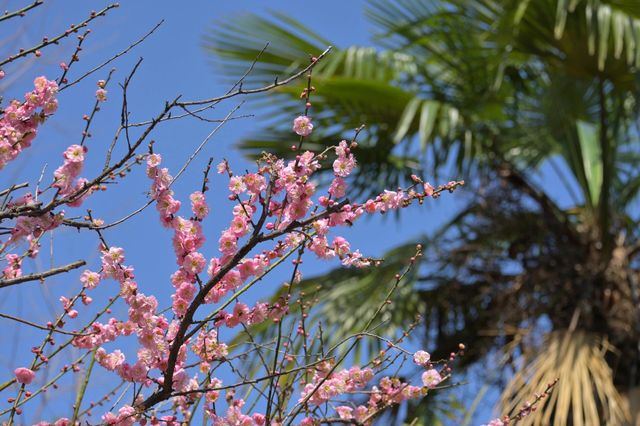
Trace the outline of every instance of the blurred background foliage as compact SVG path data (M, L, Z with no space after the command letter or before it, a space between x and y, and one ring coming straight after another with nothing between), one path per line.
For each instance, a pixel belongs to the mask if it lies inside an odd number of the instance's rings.
M640 161L638 114L640 47L640 3L636 0L450 0L446 1L370 0L365 14L377 26L376 46L337 49L314 70L313 117L317 127L305 148L319 150L353 134L353 129L366 123L357 152L359 167L353 182L353 196L367 196L406 183L410 173L439 175L443 170L468 182L470 196L457 215L432 235L420 235L387 253L382 267L367 270L339 269L304 281L293 289L316 299L308 324L322 322L326 338L362 331L368 313L374 311L420 242L427 253L393 297L393 306L375 331L378 335L398 335L421 316L421 340L435 358L445 358L462 341L469 347L461 368L485 365L487 386L501 386L500 412L510 414L556 377L561 378L549 399L521 424L549 425L640 424L640 311L639 307L640 257L639 221ZM264 83L306 65L310 54L318 54L332 43L284 14L273 14L270 18L248 15L216 25L203 40L213 59L232 79L256 61L246 83ZM302 83L279 90L260 105L268 119L254 135L238 146L251 158L266 149L290 157L290 128L280 126L299 113ZM384 422L438 424L477 406L480 400L460 406L444 394L388 414ZM356 357L382 349L380 342L365 339Z

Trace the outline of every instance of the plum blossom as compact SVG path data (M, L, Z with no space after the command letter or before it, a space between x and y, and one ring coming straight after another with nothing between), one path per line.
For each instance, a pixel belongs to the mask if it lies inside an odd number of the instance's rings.
M430 360L430 354L425 351L421 350L414 353L413 360L415 364L425 367L429 364Z
M313 125L310 118L306 116L300 116L294 119L293 126L293 131L297 134L301 136L306 136L310 135L313 129Z
M96 98L99 102L105 102L107 99L107 92L105 89L101 88L97 89L95 94Z
M430 369L422 374L422 381L424 386L430 389L434 388L443 380L440 374L436 369Z
M15 377L17 382L23 384L27 385L31 383L34 379L35 377L35 373L30 369L23 367L18 367L14 372Z

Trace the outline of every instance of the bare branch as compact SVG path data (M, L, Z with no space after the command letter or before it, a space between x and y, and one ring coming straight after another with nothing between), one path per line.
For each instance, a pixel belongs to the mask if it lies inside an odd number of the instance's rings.
M0 317L7 319L27 325L39 329L67 335L76 336L85 336L90 334L85 334L79 333L69 332L51 327L43 326L21 318L6 314L0 312Z
M113 4L109 5L97 13L93 13L86 19L77 25L72 25L70 29L67 30L63 33L51 39L46 38L39 44L29 49L23 50L16 54L8 57L8 58L0 62L0 66L10 63L20 58L34 53L39 50L52 44L55 44L62 39L67 37L73 33L86 26L95 19L100 16L104 16L107 11L120 6L116 3Z
M71 82L66 84L58 90L62 91L78 83L87 77L91 75L104 67L118 58L128 53L133 48L141 43L152 34L164 23L164 18L154 27L142 37L122 51L113 56L101 64L88 71L84 74L75 80Z
M259 93L269 91L281 86L285 85L299 78L313 68L323 58L331 51L332 46L329 46L312 63L303 69L284 80L275 82L269 85L254 89L250 89L246 90L241 87L234 91L228 93L224 95L208 99L182 102L176 103L180 106L186 106L216 103L226 99L240 95L245 95Z
M82 260L78 260L69 264L56 268L51 269L41 273L37 273L25 275L17 278L5 280L0 280L0 288L3 288L31 281L41 280L48 277L70 271L86 265L86 261Z
M11 19L15 17L24 17L26 13L30 10L35 8L43 4L44 0L36 0L31 4L13 12L6 11L0 18L0 22Z

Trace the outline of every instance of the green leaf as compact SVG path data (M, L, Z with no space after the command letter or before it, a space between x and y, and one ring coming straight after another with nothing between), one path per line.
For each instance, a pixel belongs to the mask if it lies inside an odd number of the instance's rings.
M561 38L565 28L568 11L568 0L557 0L556 13L556 21L554 31L554 35L557 40Z
M415 118L417 110L420 105L421 101L419 98L415 97L409 101L404 109L399 121L398 126L393 138L394 143L400 142L407 134Z
M439 103L432 101L423 101L420 115L419 128L419 132L420 146L422 150L426 149L428 142L434 128L434 125L439 108Z
M604 70L605 62L607 58L609 43L609 32L611 24L611 9L606 5L600 5L597 11L598 31L599 44L598 47L598 67L600 70Z
M602 183L602 159L598 135L598 127L592 124L580 121L576 125L583 163L584 172L587 182L591 200L594 207L598 205Z

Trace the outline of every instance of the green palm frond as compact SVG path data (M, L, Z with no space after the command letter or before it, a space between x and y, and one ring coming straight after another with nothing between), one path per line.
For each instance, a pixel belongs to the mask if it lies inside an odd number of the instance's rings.
M421 65L412 55L396 51L354 46L344 49L336 49L313 70L313 85L318 89L313 93L311 114L316 124L316 129L307 148L319 148L351 136L353 129L364 124L367 129L359 141L377 155L358 157L363 166L359 171L362 182L385 182L389 186L398 186L412 173L419 171L429 149L435 141L458 139L472 142L472 133L464 123L466 119L462 112L445 98L422 96L419 80ZM300 58L322 51L329 42L303 28L301 24L289 18L276 14L267 18L254 15L242 16L243 25L220 24L204 38L204 47L215 55L216 63L225 74L234 77L252 66L252 71L245 80L245 84L255 84L273 81L276 76L283 77L305 65ZM299 94L307 82L301 81L296 84L282 88L273 94L275 98L256 104L269 118L261 132L239 143L240 148L253 158L264 150L280 145L279 154L291 156L290 146L293 134L287 124L292 117L301 113ZM446 160L447 150L443 145L433 159L442 165ZM378 179L377 171L389 166L398 173L385 173ZM370 185L371 192L380 192L384 185ZM418 149L409 148L417 136ZM263 52L259 53L268 41L270 46Z

